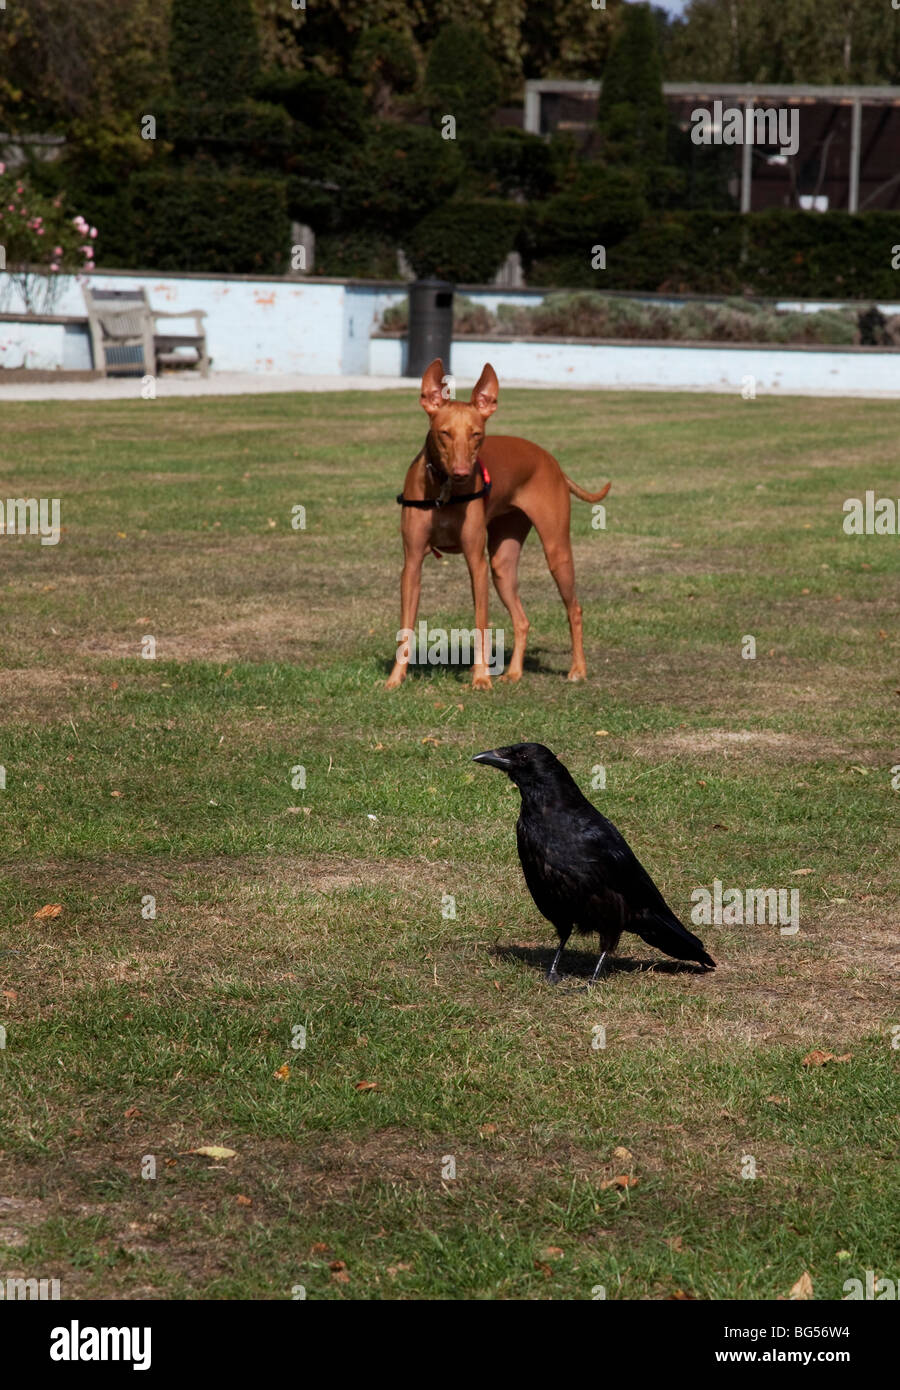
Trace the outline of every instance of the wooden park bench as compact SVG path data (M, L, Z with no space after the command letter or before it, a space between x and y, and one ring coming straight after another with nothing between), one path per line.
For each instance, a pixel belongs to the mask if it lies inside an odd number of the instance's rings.
M108 375L157 375L162 367L198 367L204 377L208 376L210 363L203 322L207 312L200 310L170 312L153 310L144 289L103 290L84 287L95 370ZM192 334L157 332L157 320L193 317L196 332Z

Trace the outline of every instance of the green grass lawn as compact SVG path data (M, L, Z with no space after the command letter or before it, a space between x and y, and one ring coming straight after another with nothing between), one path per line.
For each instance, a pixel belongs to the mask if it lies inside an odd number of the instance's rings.
M817 1298L840 1299L845 1279L900 1275L897 1169L897 826L899 537L842 534L844 498L900 495L900 408L890 403L503 390L494 429L539 440L584 487L612 479L607 530L592 531L590 507L574 502L572 531L590 680L569 686L566 618L534 536L523 553L522 593L532 626L524 681L475 694L463 669L417 670L398 693L385 693L399 611L399 485L426 427L413 392L6 406L0 447L7 495L61 498L61 544L0 535L0 826L0 1025L0 1273L61 1278L63 1297L290 1299L299 1285L313 1298L593 1299L784 1298L807 1271ZM630 935L599 988L579 991L593 966L592 942L568 955L569 982L554 990L542 981L555 938L522 883L513 836L519 796L504 778L469 761L481 749L524 739L547 742L627 838L685 922L696 886L798 888L802 924L794 937L769 924L697 928L721 968L709 976L675 967ZM472 627L468 579L461 556L427 562L421 614L433 627ZM804 1066L813 1048L850 1059ZM212 1144L235 1150L226 1160L189 1152ZM294 507L306 507L306 530L291 529ZM494 595L492 619L512 627Z

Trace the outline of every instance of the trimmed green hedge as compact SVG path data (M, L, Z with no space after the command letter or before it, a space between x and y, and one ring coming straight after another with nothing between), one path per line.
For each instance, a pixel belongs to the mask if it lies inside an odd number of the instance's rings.
M373 126L364 143L353 149L334 172L333 181L339 186L335 196L340 213L340 224L335 230L347 232L368 228L380 235L400 240L410 227L444 203L452 196L464 172L463 162L456 142L443 140L437 132L426 127L399 126L382 123Z
M648 210L639 181L626 171L595 168L585 169L568 188L546 200L528 205L519 244L527 266L536 260L557 259L565 263L582 255L590 270L592 246L599 244L609 247L622 241L633 228L643 226Z
M190 170L136 174L129 187L135 264L156 269L229 273L282 273L287 269L290 231L283 179L255 178L225 173L200 173Z
M393 280L399 279L396 243L368 232L346 232L317 235L315 255L315 274L325 276Z
M778 209L744 216L728 212L674 212L656 215L618 242L607 247L607 270L591 269L591 236L586 234L579 250L569 245L562 248L550 237L523 245L531 284L577 288L696 292L723 295L747 293L769 297L880 299L900 297L900 271L892 269L893 247L900 247L900 213L886 212L817 214Z
M486 200L450 202L430 213L417 224L404 242L404 249L418 277L437 276L454 282L480 283L489 281L516 245L522 224L523 210L519 204Z
M558 184L557 168L559 156L556 146L540 137L511 127L487 132L483 137L466 148L466 160L470 169L480 176L482 186L477 192L504 198L521 198L527 201L546 199Z

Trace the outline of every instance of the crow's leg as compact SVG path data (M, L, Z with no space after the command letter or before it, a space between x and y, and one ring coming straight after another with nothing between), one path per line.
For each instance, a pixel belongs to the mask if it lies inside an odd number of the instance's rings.
M596 982L602 967L604 961L609 951L604 950L600 956L592 976L590 983L592 985Z
M572 932L570 927L565 933L557 928L560 939L560 944L552 963L547 973L546 978L547 982L554 984L559 983L562 977L558 972L558 966L567 942Z

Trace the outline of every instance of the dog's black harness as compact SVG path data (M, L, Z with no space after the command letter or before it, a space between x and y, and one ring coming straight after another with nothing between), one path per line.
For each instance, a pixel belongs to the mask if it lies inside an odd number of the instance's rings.
M445 502L439 498L418 500L405 498L402 493L396 496L397 503L404 507L426 510L437 509L450 505L468 502L488 495L492 487L492 483L487 470L482 461L478 460L478 466L481 471L484 485L481 490L466 494L451 494Z

